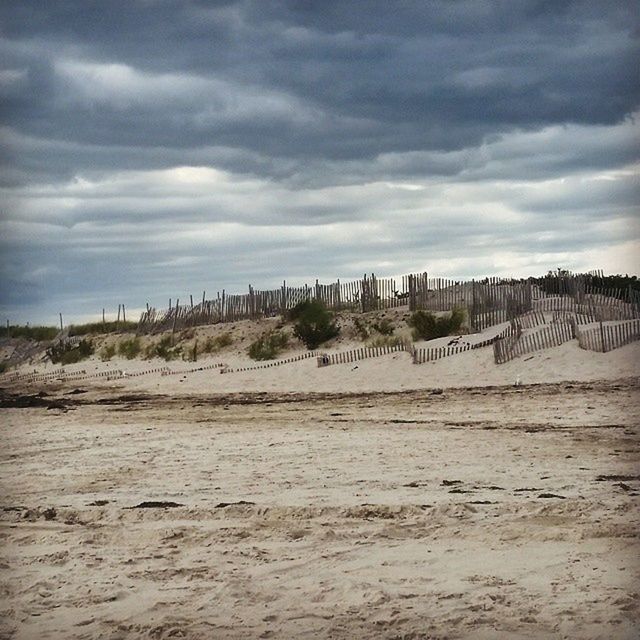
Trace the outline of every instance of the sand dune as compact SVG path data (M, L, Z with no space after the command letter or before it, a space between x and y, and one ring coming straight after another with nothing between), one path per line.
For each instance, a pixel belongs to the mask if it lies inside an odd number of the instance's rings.
M500 365L495 364L491 347L461 353L435 361L413 366L409 353L399 352L351 363L318 368L315 357L276 367L223 374L214 366L221 363L233 369L260 366L266 364L251 360L241 348L235 347L214 355L201 357L195 362L152 360L128 360L116 357L105 363L95 357L77 364L63 367L70 374L86 371L87 377L73 383L94 387L153 392L167 394L199 394L254 391L337 392L395 391L441 387L462 387L484 385L507 385L519 381L524 384L551 382L600 380L640 376L640 341L607 353L582 350L575 340L561 346L533 353ZM58 370L60 366L43 363L37 365L23 365L19 371L45 373ZM326 351L330 353L345 352L360 347L362 343L345 340ZM497 333L498 327L484 333L464 337L464 341L478 342ZM138 377L134 374L163 368L169 369L177 375L163 376L158 372ZM124 376L107 384L105 379L97 376L110 370L117 376L124 371ZM297 349L281 354L283 359L305 354ZM430 347L446 345L449 338L429 342ZM0 386L12 387L6 376ZM419 347L428 343L416 343Z

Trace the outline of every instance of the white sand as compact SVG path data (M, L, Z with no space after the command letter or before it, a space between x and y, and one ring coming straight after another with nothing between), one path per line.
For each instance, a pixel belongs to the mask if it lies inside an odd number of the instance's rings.
M407 352L318 369L313 359L275 368L221 375L217 370L185 371L221 360L234 367L253 364L236 349L196 363L168 363L183 375L160 375L4 386L12 393L49 393L42 403L62 401L67 408L2 408L0 467L2 556L0 560L0 639L250 638L627 639L640 637L640 541L640 475L640 342L606 354L582 351L575 342L495 366L491 348L463 353L432 363L413 365ZM136 372L167 363L93 361L66 368L96 373L109 368ZM130 509L145 501L172 501L178 507Z
M638 385L591 383L488 390L452 390L436 395L425 392L286 400L275 395L256 399L188 397L77 406L66 412L42 409L4 409L0 466L3 491L0 638L389 638L637 638L639 630L638 478L640 409ZM129 509L139 503L152 500L180 503L176 508ZM72 398L104 398L103 392ZM218 506L243 500L255 504Z

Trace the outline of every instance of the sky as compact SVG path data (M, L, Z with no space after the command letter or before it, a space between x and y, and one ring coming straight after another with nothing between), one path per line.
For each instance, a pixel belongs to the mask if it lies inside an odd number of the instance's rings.
M640 24L636 1L493 0L226 0L24 0L0 3L0 318L3 322L56 324L59 315L76 322L113 314L121 302L133 316L147 303L163 309L171 298L214 297L217 291L242 292L282 285L355 279L366 273L387 276L426 271L435 277L530 276L558 268L638 274L640 249L639 196Z

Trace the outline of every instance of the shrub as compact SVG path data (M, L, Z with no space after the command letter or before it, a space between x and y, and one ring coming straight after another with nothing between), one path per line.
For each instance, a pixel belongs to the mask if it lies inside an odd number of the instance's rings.
M214 353L221 350L223 348L232 344L233 340L231 334L232 333L227 332L215 337L209 337L205 342L202 350L206 353Z
M391 336L394 331L394 326L388 319L384 318L379 322L372 325L373 329L379 333L384 336Z
M379 347L394 346L398 346L403 344L403 338L399 336L380 335L382 336L377 336L367 341L366 346L374 348Z
M304 300L296 305L291 309L287 311L286 316L287 320L293 322L299 319L301 315L305 313L314 302L310 300Z
M371 333L370 328L365 320L356 316L353 321L353 325L356 333L361 340L366 340L370 337Z
M102 361L108 361L115 355L116 351L116 347L114 344L110 344L104 346L100 352L100 357Z
M182 355L182 345L172 345L172 335L166 335L156 343L151 343L146 347L144 356L148 359L156 357L169 361L178 358Z
M56 327L38 326L10 326L8 330L6 326L0 329L2 337L20 338L37 341L39 342L53 340L60 330Z
M81 361L89 357L95 352L91 341L87 340L81 340L78 344L74 345L62 342L50 346L46 352L52 363L71 364Z
M306 302L297 315L297 321L294 327L294 335L301 340L309 350L315 349L321 344L337 336L340 331L340 327L334 322L332 314L328 312L324 305L320 302L315 300Z
M0 363L0 374L4 373L8 370L9 366L9 363L5 361L1 362Z
M141 346L139 338L135 337L137 338L127 339L119 342L118 347L118 354L128 359L134 359L140 354L141 350Z
M413 327L413 336L414 340L429 340L450 335L459 331L464 321L465 315L463 309L456 308L448 316L436 317L433 313L421 310L414 312L408 321L409 326Z
M288 345L288 337L285 333L277 331L274 331L264 334L251 344L248 350L248 355L255 360L268 360L276 358L279 353Z

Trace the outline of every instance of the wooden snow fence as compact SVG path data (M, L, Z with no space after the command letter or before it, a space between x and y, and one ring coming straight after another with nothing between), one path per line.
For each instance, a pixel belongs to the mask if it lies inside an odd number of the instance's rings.
M183 370L173 370L166 366L157 367L146 369L141 371L127 372L121 369L112 369L103 371L96 373L88 373L84 370L69 372L63 369L59 369L51 372L39 374L13 374L6 379L13 382L20 382L28 384L40 383L40 384L57 381L61 381L65 382L72 381L95 380L104 379L108 381L118 380L126 378L132 378L156 374L163 376L185 374L214 369L220 369L226 366L222 363L216 363Z
M280 288L269 290L258 290L250 285L246 294L229 294L224 290L210 301L204 293L201 302L194 304L193 297L189 296L189 304L180 304L179 299L166 310L147 309L141 316L138 326L138 333L155 333L168 330L174 331L196 326L283 315L302 301L319 300L331 311L367 312L407 306L410 312L421 310L436 312L449 312L456 308L466 309L471 327L475 332L511 320L528 312L553 312L583 315L598 321L635 319L640 317L640 295L632 289L602 289L587 284L588 277L575 275L544 279L544 286L532 280L510 280L502 278L486 278L482 280L460 281L441 278L430 278L426 272L405 275L398 278L379 278L373 274L365 274L362 279L346 282L321 283L317 280L310 286L288 287L285 280Z
M234 368L223 365L219 372L222 374L237 373L241 372L272 368L305 360L310 358L317 357L317 352L311 351L306 353L296 356L280 360L269 361L264 363L245 367L240 367Z
M174 370L168 367L164 367L161 372L162 376L182 375L214 369L221 369L227 366L223 363L212 363L214 364L204 365L197 367L193 367L188 369ZM135 377L139 375L145 375L150 372L141 372L128 374L127 377Z
M514 320L515 324L521 329L528 329L536 327L547 324L544 314L540 312L536 311L530 311L530 312L517 316Z
M340 364L347 364L366 359L378 357L392 353L407 351L411 352L410 347L403 343L395 345L389 345L377 347L366 347L358 348L347 351L330 354L323 354L317 358L317 366L321 367Z
M587 294L583 294L575 298L567 296L551 296L532 301L534 310L540 312L552 312L556 314L572 314L583 318L583 323L604 321L631 320L639 317L638 309L633 303L593 292Z
M414 349L413 354L413 364L421 364L433 361L470 350L475 347L469 343L464 345L426 348Z
M534 286L528 282L508 282L495 278L490 278L483 281L471 281L471 298L468 304L470 326L476 331L482 331L489 327L512 320L533 310L533 296Z
M17 382L34 383L45 382L69 378L74 376L87 374L85 370L74 372L67 372L65 369L61 368L50 372L42 373L28 373L20 374L15 372L5 376L5 379L10 382Z
M579 346L583 349L605 353L631 343L640 339L640 320L635 320L615 325L605 325L592 329L578 331L577 335Z
M409 282L404 276L398 284L394 278L382 278L365 274L363 278L352 282L323 284L316 280L313 286L288 287L285 280L281 288L270 290L258 290L249 285L247 294L228 294L224 289L214 300L207 300L203 293L203 300L194 306L192 296L188 305L180 304L179 300L164 311L149 307L142 313L138 325L138 333L156 333L169 330L174 331L196 326L282 315L303 301L318 300L328 309L335 312L342 311L365 312L400 307L408 304L408 293L403 289Z
M509 336L499 340L494 343L494 357L496 364L501 364L523 355L561 345L575 338L575 325L571 323L562 324L558 323L550 325L545 328L533 333L526 335L519 335Z
M422 364L430 362L471 350L477 350L492 345L498 341L511 336L519 335L520 331L519 327L514 325L506 328L494 337L485 340L477 343L454 346L437 347L414 349L412 351L414 364Z

